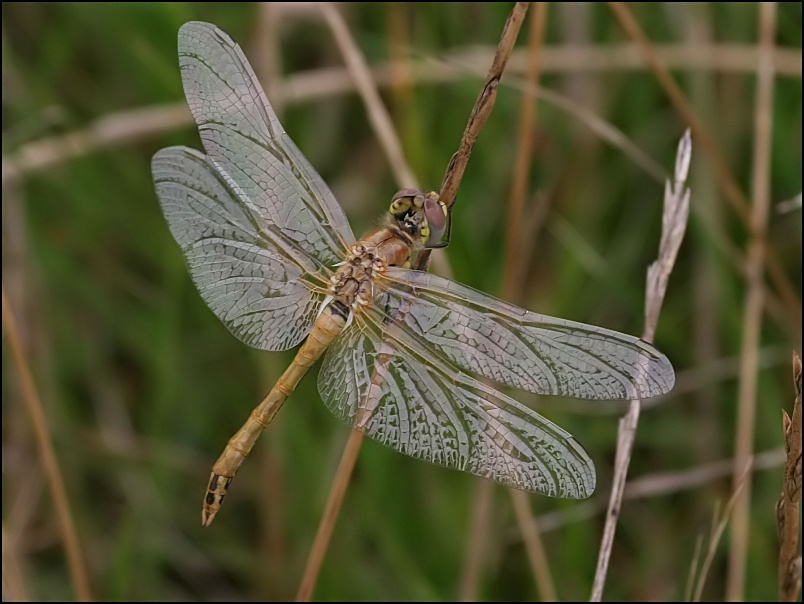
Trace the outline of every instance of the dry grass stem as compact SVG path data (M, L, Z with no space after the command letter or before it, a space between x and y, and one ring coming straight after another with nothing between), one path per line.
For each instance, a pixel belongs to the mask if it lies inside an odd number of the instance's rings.
M649 39L644 33L628 8L622 2L608 2L609 6L625 31L638 45L660 84L661 84L675 108L694 133L698 143L713 163L720 177L721 184L726 190L728 199L739 216L747 221L748 214L747 201L732 176L724 159L704 128L675 80L655 52Z
M802 206L802 194L800 191L798 194L791 198L783 201L777 204L776 209L777 213L782 214L786 214L796 210L801 210Z
M779 567L778 583L779 601L790 602L800 600L800 593L802 578L802 567L801 554L797 555L801 534L799 519L799 507L802 491L802 364L799 355L793 352L793 376L795 396L792 418L783 409L783 429L785 456L783 491L777 504L776 513L777 529L780 540Z
M310 602L324 557L328 548L341 506L362 444L363 434L355 430L351 430L332 483L327 502L310 551L303 576L296 595L296 601Z
M2 587L3 601L21 602L29 600L20 568L20 562L17 549L16 544L12 543L7 534L5 522L2 529Z
M524 215L528 184L533 152L533 128L536 121L537 107L534 96L525 94L521 98L519 126L516 160L512 169L512 187L509 200L502 297L517 304L521 301L524 277L528 265L523 260L522 250L526 233L522 227L527 224ZM542 542L537 521L531 513L528 496L524 492L508 489L509 493L541 601L557 601L556 590ZM539 80L541 60L541 49L543 45L548 3L538 2L531 14L530 23L526 84L534 87Z
M111 148L143 140L190 125L192 119L185 102L111 113L95 121L87 127L61 136L46 138L23 145L14 152L3 157L3 183L48 169L67 161L107 148ZM531 93L580 120L605 141L619 149L635 163L658 181L664 180L667 171L630 141L621 131L583 106L548 89L529 87L521 81L509 78L506 84ZM272 101L275 107L283 102L301 102L328 96L353 92L356 86L344 68L327 68L296 74L273 86ZM432 68L432 61L406 72L417 82L431 81L430 76L437 74L436 82L465 76L466 72L476 72L476 64L465 58L444 66L442 71ZM714 225L709 225L712 240L728 260L742 275L746 274L744 254L730 241L720 236ZM784 305L774 292L766 289L766 305L769 312L780 323L794 330L799 328L795 314L783 311L791 305ZM390 85L391 67L374 69L375 84ZM789 206L794 207L801 202L794 199ZM444 267L439 266L442 274L448 274ZM430 71L421 71L428 64Z
M344 57L349 72L366 104L372 125L382 144L400 186L418 188L416 179L404 160L402 148L389 116L380 98L368 67L339 13L328 4L323 4L322 12ZM490 74L494 74L494 83L485 86L472 113L457 153L453 156L444 181L449 184L445 198L442 184L442 198L449 207L452 203L474 143L491 110L496 92L496 85L505 67L527 7L526 3L519 3L514 9L506 24ZM342 492L339 497L331 495L326 508L305 573L297 598L303 600L311 596L324 553L333 530L332 526L324 527L325 522L334 524L342 498ZM345 450L335 481L346 484L354 466L354 459L350 464L344 461L347 454ZM417 268L424 269L429 258L429 254L421 254ZM333 485L333 494L337 488ZM359 448L359 442L354 446Z
M146 140L191 124L192 116L185 102L180 102L137 109L114 112L98 118L82 129L63 135L45 138L23 145L10 155L3 155L2 164L2 183L51 168L71 159L81 157L93 152Z
M752 176L752 200L746 268L746 298L743 312L735 442L735 458L734 473L735 479L748 462L753 452L757 395L758 359L764 304L763 270L767 256L766 242L768 219L770 208L770 156L771 150L774 73L769 54L776 34L776 3L760 3L759 35L761 50L757 70L757 75ZM747 563L752 482L749 474L735 504L726 589L726 600L744 600L745 586L745 569Z
M519 135L514 165L512 169L512 186L509 199L503 286L503 298L517 303L521 295L522 281L526 263L522 262L521 248L525 234L522 229L525 204L533 151L533 128L536 121L537 107L533 95L524 94L521 98L519 125ZM529 87L535 87L539 79L541 52L548 3L538 2L531 16L530 39L526 82Z
M493 501L492 497L495 484L485 480L477 480L473 501L470 525L468 532L469 538L462 566L458 592L458 600L464 602L475 601L479 599L479 585L482 573L482 562L488 558L488 553L486 545Z
M349 74L365 103L372 126L385 152L400 187L418 187L416 179L404 158L400 141L389 115L379 96L369 68L342 17L332 5L326 3L321 5L322 13L344 58ZM348 442L336 474L330 496L326 506L297 596L299 600L309 599L313 591L324 555L333 531L345 490L352 472L362 438L353 435ZM476 118L478 111L473 111L470 121L475 127L467 129L475 138L494 104L483 102L482 119ZM502 37L507 41L505 49L509 55L518 28L506 28ZM501 75L508 55L503 59L495 61ZM463 140L462 147L466 154L463 168L471 152L471 144L466 148ZM457 189L463 169L453 182ZM426 258L420 257L420 268L426 267ZM348 459L353 453L354 459ZM514 29L513 35L509 32Z
M662 223L662 233L657 260L648 269L646 292L645 324L642 337L646 341L652 341L669 277L685 233L689 212L690 190L685 188L691 157L691 131L687 130L679 143L675 167L673 183L666 183L664 197L664 209ZM623 498L626 478L640 411L640 400L632 400L627 413L620 421L612 487L591 597L591 601L601 601L617 524Z
M400 141L387 110L378 93L367 64L341 15L330 3L321 4L321 11L343 56L349 73L365 104L371 125L386 155L400 187L417 187L416 179L404 158ZM364 435L353 429L341 457L307 562L297 594L297 601L309 601L315 588L322 562L332 536L346 490L351 478Z
M593 111L581 104L563 95L549 89L531 84L518 77L508 77L504 85L517 89L527 95L535 97L567 114L586 126L601 139L620 151L658 182L663 182L668 176L667 170L647 154L631 140L619 129L610 122L603 119ZM477 73L479 68L472 64L466 63L459 66L462 72Z
M642 336L644 340L652 342L672 269L685 234L690 208L690 191L684 186L688 176L692 151L690 130L687 130L679 143L673 183L666 182L664 195L665 203L662 219L662 231L658 258L648 269L645 312L645 327Z
M733 511L736 501L739 497L745 482L746 477L750 475L753 463L751 459L742 472L733 493L724 510L722 517L718 520L718 512L717 507L714 511L713 516L713 530L706 556L697 575L697 580L695 590L692 597L692 601L696 602L700 601L704 585L716 553L718 544L727 525L729 518Z
M21 145L14 151L3 156L3 180L42 171L75 158L107 148L112 148L150 139L192 125L192 118L185 101L113 112L94 120L88 126L63 135L48 137ZM262 49L255 57L255 67L264 64L258 70L274 109L281 108L284 103L303 103L356 92L355 84L344 67L325 67L294 73L281 80L264 80L262 73L272 73L272 61L260 60ZM401 63L397 60L371 67L374 83L381 88L393 86L396 71L405 71L413 84L436 84L464 79L470 66L490 63L495 52L481 48L454 51L436 59L430 57L412 58ZM641 69L645 67L637 46L630 44L581 47L576 46L542 47L541 72L546 73L589 73ZM716 44L693 47L686 45L654 45L653 50L662 64L671 69L728 72L754 71L757 60L757 46ZM801 53L785 48L774 48L774 70L781 76L800 77L802 72ZM514 50L507 69L511 75L525 73L527 66L527 52ZM265 33L258 36L261 50Z
M688 575L687 583L685 589L684 602L690 602L692 598L693 586L695 585L696 571L699 567L703 538L700 534L696 539L695 547Z
M537 587L540 601L558 601L555 585L550 570L549 563L540 534L540 528L536 519L531 512L528 495L524 492L509 489L519 529L522 535L531 568Z
M513 185L508 206L508 236L506 237L505 273L503 278L503 299L516 301L521 292L521 281L525 263L520 260L520 246L524 233L521 231L529 167L531 165L532 136L530 136L535 118L535 104L531 95L524 95L520 111L520 137L516 157L518 158L513 168ZM491 112L496 95L496 86L509 59L527 7L518 4L511 13L498 46L498 53L493 60L485 84L477 100L458 150L451 160L442 185L442 198L451 205L477 135ZM491 485L480 486L476 492L475 513L470 529L470 545L465 559L460 594L462 600L476 600L477 578L481 559L481 546L491 513ZM527 510L527 500L524 494L510 491L521 533L529 553L538 552L530 557L534 577L544 599L555 599L555 592L534 520L527 511L523 511L523 502L517 496L525 497L524 510ZM530 44L528 50L528 81L532 83L538 79L540 51L542 45L547 3L537 3L535 11L531 14Z
M250 54L252 58L251 63L257 77L261 83L267 96L271 101L274 111L281 117L285 99L279 92L283 87L281 64L281 38L280 31L284 4L264 2L258 5L256 27Z
M732 474L734 460L729 459L712 462L681 472L665 472L647 475L627 482L623 497L623 501L651 498L689 491L710 485ZM596 498L576 505L568 509L546 513L538 516L539 525L543 533L553 531L572 523L585 521L598 515L605 509L606 503L602 498ZM784 451L780 448L755 455L750 469L755 472L769 470L782 467L784 463Z
M500 40L485 82L477 99L462 137L458 149L451 159L439 192L442 201L449 207L454 203L461 180L478 135L492 111L496 98L499 82L509 60L529 3L518 2L512 10L504 26Z
M510 57L529 4L525 2L518 2L514 6L506 21L485 82L475 102L457 150L450 159L439 192L440 198L450 209L454 202L466 167L478 136L492 111L496 98L499 83ZM425 250L419 254L415 268L421 270L427 266L431 250Z
M37 446L53 502L54 509L75 595L79 601L92 601L89 580L66 490L64 479L55 454L44 409L19 340L14 313L6 299L5 284L2 290L2 319L11 353L21 385L25 402L35 434Z
M624 499L633 499L662 496L703 487L729 476L733 473L734 459L725 459L704 464L679 472L662 472L648 475L629 481L626 485ZM751 469L757 471L780 467L783 463L784 457L781 447L758 454L753 458Z
M764 229L759 236L753 229L753 222L748 200L741 190L724 157L698 118L680 88L654 51L648 39L626 6L620 2L608 2L611 9L628 35L642 48L645 58L676 110L691 130L697 142L714 167L719 185L732 209L751 232L753 237L763 237L762 246L766 245ZM794 331L800 332L802 311L800 296L772 250L768 249L763 255L763 263L767 264L768 274L785 306ZM760 42L758 61L770 76L772 82L774 72L772 58L773 39ZM760 3L764 11L773 9L766 7L766 3Z
M192 118L185 102L180 102L113 112L94 120L87 126L64 135L48 137L19 146L15 151L3 156L3 180L44 170L74 158L106 148L111 148L153 138L192 125ZM255 55L254 65L274 108L281 108L284 103L301 103L355 92L355 84L342 67L319 68L292 74L281 81L264 79L265 73L274 73L275 51L262 45L277 37L262 33L258 36L259 50ZM644 69L644 64L636 44L580 47L574 46L543 47L541 71L553 73L581 72L586 73L620 71L626 69ZM757 47L751 45L713 44L692 48L688 45L657 45L652 48L660 61L669 68L724 72L754 71L757 60ZM466 71L460 65L489 64L495 52L480 47L448 53L444 61L426 57L372 67L373 82L380 87L392 86L395 70L406 70L412 82L421 84L450 82L464 78ZM773 48L774 69L780 76L800 77L802 73L801 53L787 48ZM526 53L514 50L508 70L513 73L524 73L527 61ZM269 27L260 20L260 31L270 31Z
M363 101L372 127L381 145L400 188L409 187L418 188L417 180L404 156L401 143L389 113L380 96L367 63L359 48L351 35L343 18L331 3L322 3L321 11L341 52L350 77Z

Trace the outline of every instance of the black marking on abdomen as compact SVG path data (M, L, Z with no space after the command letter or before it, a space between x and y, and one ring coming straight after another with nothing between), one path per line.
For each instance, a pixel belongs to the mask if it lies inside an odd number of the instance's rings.
M345 321L350 317L351 312L347 306L337 299L333 299L329 305L329 307L334 314L340 317Z

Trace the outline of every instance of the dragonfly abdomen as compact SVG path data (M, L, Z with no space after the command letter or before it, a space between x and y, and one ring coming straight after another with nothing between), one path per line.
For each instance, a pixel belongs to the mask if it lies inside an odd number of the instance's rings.
M245 423L229 441L224 451L213 466L202 508L202 525L209 526L220 508L230 483L262 432L310 368L332 342L345 328L347 320L336 300L325 307L313 326L311 331L290 365L260 404L254 409Z
M220 508L230 483L260 435L309 369L345 328L351 319L351 314L370 304L373 294L373 280L376 273L382 273L386 266L400 266L408 262L411 252L412 241L410 236L396 228L388 227L373 232L352 247L346 261L332 277L330 290L331 298L322 311L293 361L262 402L254 409L246 422L230 440L212 469L202 509L202 525L209 526Z

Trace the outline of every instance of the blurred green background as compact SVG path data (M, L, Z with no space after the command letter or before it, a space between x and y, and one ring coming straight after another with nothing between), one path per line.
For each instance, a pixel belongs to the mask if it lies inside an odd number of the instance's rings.
M291 360L293 353L255 352L231 336L198 296L160 212L150 175L150 157L169 144L200 145L186 115L176 54L176 32L186 20L209 20L229 32L252 60L290 135L340 199L357 234L371 226L397 188L332 36L314 6L231 3L3 3L3 284L47 417L95 600L260 600L294 598L348 430L320 402L313 369L257 444L211 529L200 527L200 504L210 467L229 438ZM725 202L711 163L693 146L692 214L655 339L679 374L675 391L643 410L629 476L645 485L678 483L625 501L604 596L610 601L683 599L697 538L709 545L714 511L723 508L733 488L730 464L734 443L745 286L742 269L748 229ZM621 148L599 138L577 112L541 101L531 135L534 148L526 216L534 216L534 198L548 204L544 222L525 221L522 307L639 335L643 324L645 269L657 254L663 185ZM495 485L478 570L466 571L478 479L416 461L365 441L313 597L326 600L450 600L475 580L471 597L483 600L539 599L508 494ZM338 6L371 66L415 62L418 69L381 90L422 188L437 189L478 92L510 7L507 3L349 3ZM771 283L762 327L754 446L764 467L753 472L746 600L775 599L777 544L773 507L781 489L781 408L792 408L790 353L801 346L801 209L780 213L775 206L801 192L801 3L779 3L772 128L771 201L767 241L799 306L781 303ZM686 95L746 196L751 193L758 7L749 3L642 3L629 6ZM669 172L685 125L637 53L618 52L631 42L603 3L549 4L540 84L618 129L646 156ZM15 365L3 339L3 505L4 599L74 600L64 549ZM496 295L501 293L510 191L519 135L523 54L501 85L497 105L474 150L455 207L452 243L446 253L456 280ZM553 400L512 393L570 431L588 449L598 468L598 491L585 503L530 497L559 599L588 599L600 541L622 404ZM702 597L724 598L730 529L718 546ZM516 49L526 53L529 26L526 21Z

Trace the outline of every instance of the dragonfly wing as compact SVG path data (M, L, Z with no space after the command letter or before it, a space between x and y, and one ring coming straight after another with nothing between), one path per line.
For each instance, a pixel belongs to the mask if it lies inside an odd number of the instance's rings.
M585 450L570 434L523 405L469 377L454 367L437 360L420 362L416 351L407 347L403 333L400 339L381 338L372 326L359 317L355 325L340 336L328 351L318 379L318 388L329 409L339 418L378 442L402 453L439 465L468 472L513 488L564 498L586 498L595 488L595 469Z
M654 346L636 337L598 327L533 313L442 277L418 271L389 269L377 285L381 289L376 304L391 316L401 309L400 319L419 347L429 355L491 380L535 393L589 399L621 399L646 398L666 393L672 388L675 378L671 363Z
M354 236L343 211L327 186L282 128L242 50L225 32L208 23L190 22L182 26L178 34L179 59L186 98L197 125L207 155L234 194L262 220L260 227L275 232L275 238L301 250L321 264L330 267L342 260L343 249L354 242Z
M183 251L192 277L204 300L235 336L249 345L266 350L284 350L296 345L309 333L322 297L314 292L300 279L305 275L306 269L287 256L283 248L259 231L260 218L233 193L228 183L201 152L188 148L172 147L160 151L153 157L152 170L158 196L171 232Z

